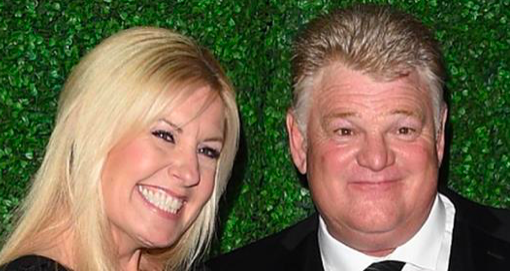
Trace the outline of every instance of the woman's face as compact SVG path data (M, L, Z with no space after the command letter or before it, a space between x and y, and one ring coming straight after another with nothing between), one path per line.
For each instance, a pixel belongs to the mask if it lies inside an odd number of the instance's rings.
M224 136L224 105L220 98L216 98L203 112L199 113L207 99L210 89L205 87L198 90L184 102L165 114L150 127L138 135L120 141L110 150L102 172L102 188L106 213L110 222L114 240L121 250L129 249L166 247L174 243L190 226L194 222L202 208L211 196L213 190L218 158L223 146Z

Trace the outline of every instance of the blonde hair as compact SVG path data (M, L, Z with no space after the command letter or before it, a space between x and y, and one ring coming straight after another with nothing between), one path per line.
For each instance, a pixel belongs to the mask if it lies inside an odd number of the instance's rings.
M428 85L435 111L435 124L437 130L440 123L439 116L443 106L443 89L445 73L440 49L430 30L420 22L410 15L396 10L388 6L372 5L356 5L349 8L337 10L311 21L295 40L293 48L292 69L294 87L292 109L297 119L301 132L305 135L307 121L313 85L313 78L327 66L338 63L356 71L360 71L371 76L377 80L391 81L395 79L406 75L413 71L417 71L419 75Z
M124 30L106 39L83 58L70 75L60 96L58 113L55 127L50 139L43 162L34 179L28 195L21 207L21 215L13 232L9 237L0 254L0 265L21 256L53 246L55 238L66 231L72 230L74 245L72 254L75 270L118 270L115 248L103 206L101 191L101 172L108 153L119 140L129 134L138 133L147 128L167 110L181 102L200 87L207 86L222 99L225 109L225 142L219 159L212 196L205 205L196 220L178 241L169 248L143 251L141 258L165 270L188 269L202 254L207 248L213 232L219 199L226 186L237 150L240 126L233 87L218 63L207 50L195 44L192 40L169 30L148 27Z

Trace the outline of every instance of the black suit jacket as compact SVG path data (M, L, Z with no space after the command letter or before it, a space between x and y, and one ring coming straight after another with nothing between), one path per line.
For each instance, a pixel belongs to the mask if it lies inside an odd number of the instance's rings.
M450 271L465 271L510 270L510 211L482 206L467 200L448 190L443 192L454 204L456 210L449 268ZM314 214L308 218L285 230L255 242L247 246L213 259L207 263L213 271L244 270L280 270L298 271L303 270L313 270L322 271L323 267L319 250L317 237L318 225L318 215Z

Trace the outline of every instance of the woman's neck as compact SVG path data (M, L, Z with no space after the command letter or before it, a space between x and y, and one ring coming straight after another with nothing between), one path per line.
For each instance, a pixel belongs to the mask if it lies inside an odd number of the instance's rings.
M75 265L74 260L74 250L72 233L70 231L66 231L59 235L47 246L38 248L34 253L51 259L68 268L73 269Z
M50 245L37 249L34 253L51 259L73 270L76 269L75 254L74 256L75 248L75 241L74 234L69 230L68 230L53 239ZM118 249L117 252L119 270L126 271L153 270L154 265L142 260L142 249L120 242L119 244L118 240L113 240Z
M120 270L125 271L136 271L140 270L141 250L142 249L138 249L133 252L129 252L129 253L123 255L119 255L119 260Z

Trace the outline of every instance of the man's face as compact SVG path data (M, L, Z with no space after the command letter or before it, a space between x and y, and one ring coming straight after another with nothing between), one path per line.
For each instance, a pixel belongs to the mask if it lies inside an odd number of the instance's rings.
M293 115L289 113L287 121L293 159L300 172L307 175L312 197L331 234L337 239L351 247L370 255L384 255L408 240L417 232L428 216L436 193L438 169L443 155L444 136L443 128L447 110L441 112L441 130L435 131L432 102L427 88L415 72L390 82L377 81L366 75L339 65L332 65L324 69L315 79L307 129L307 139L299 132Z

